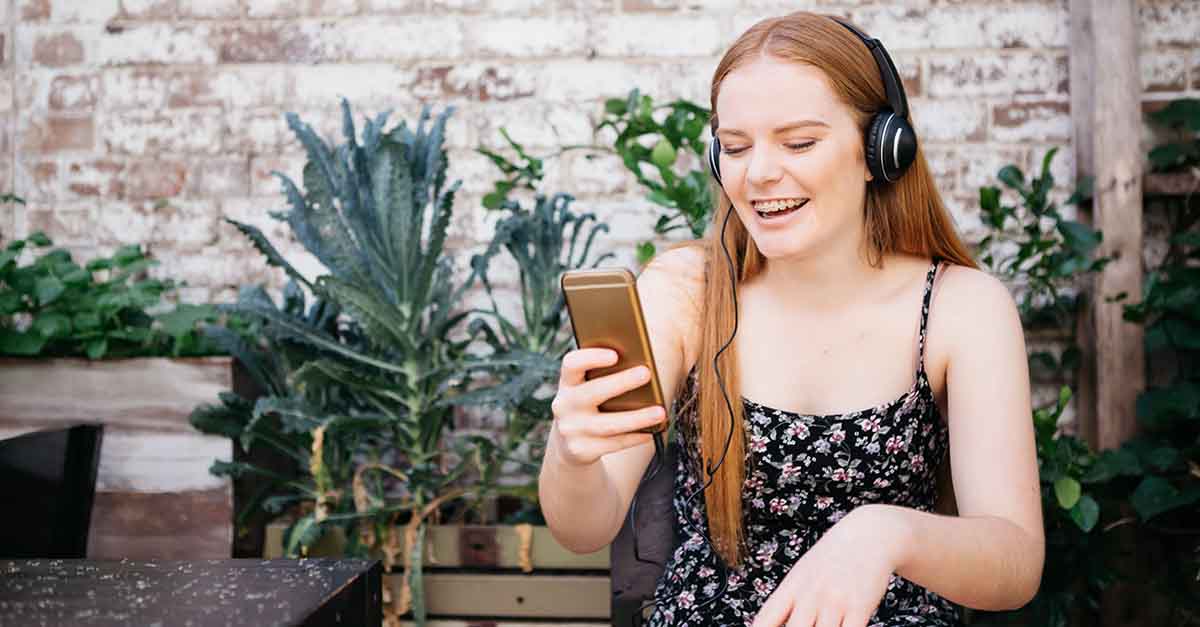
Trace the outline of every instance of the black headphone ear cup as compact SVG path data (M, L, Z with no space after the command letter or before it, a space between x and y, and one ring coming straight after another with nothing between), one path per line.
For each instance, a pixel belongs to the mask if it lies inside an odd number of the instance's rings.
M888 110L873 116L868 133L865 151L866 162L873 177L885 182L896 182L916 158L917 143L915 131L907 120Z
M894 171L888 174L891 180L897 180L908 168L915 161L917 149L917 140L915 131L907 119L896 116L885 137L885 147L891 146L888 159L892 164Z
M708 153L708 160L711 173L719 185L722 185L720 170L720 165L719 158L721 150L719 139L714 136L710 141Z
M864 151L865 160L870 174L879 182L887 181L888 177L884 176L883 164L880 160L880 145L883 122L888 116L884 114L878 114L872 117L868 128L866 144Z

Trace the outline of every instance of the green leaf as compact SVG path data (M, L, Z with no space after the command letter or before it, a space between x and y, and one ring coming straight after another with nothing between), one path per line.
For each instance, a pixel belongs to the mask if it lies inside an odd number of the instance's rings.
M285 548L285 554L289 557L299 557L302 551L306 551L318 541L323 533L321 526L316 520L314 514L309 514L295 522L289 531Z
M500 191L498 190L485 195L482 200L482 204L486 209L493 210L498 209L507 198L507 191Z
M20 250L5 250L0 252L0 272L4 271L9 264L13 264L20 254Z
M1102 239L1099 233L1086 225L1078 222L1062 220L1057 225L1058 231L1063 235L1066 245L1079 255L1088 255L1098 246Z
M1054 482L1055 495L1060 506L1064 509L1070 509L1074 507L1079 500L1081 495L1081 487L1079 483L1076 479L1069 477L1062 477Z
M67 336L71 330L71 325L70 318L66 315L55 313L46 313L38 316L33 322L31 328L44 337L50 339Z
M65 291L66 287L64 283L56 277L52 276L45 276L38 279L36 285L36 297L39 304L44 306L53 302Z
M120 248L113 254L112 259L117 266L124 268L144 259L146 259L142 253L139 245L127 245Z
M624 100L616 98L612 98L605 101L605 112L612 115L620 116L625 114L627 110L626 103Z
M289 263L283 257L259 229L252 225L225 218L226 222L232 225L250 240L252 244L266 259L268 265L281 268L294 280L312 289L312 284Z
M639 244L637 248L637 257L639 264L645 265L652 259L656 252L656 249L653 243L647 241Z
M1072 392L1070 387L1064 385L1060 387L1057 403L1059 410L1066 407L1072 397Z
M1154 449L1144 456L1143 458L1147 465L1159 472L1166 472L1176 465L1184 464L1185 461L1178 449L1168 446L1163 446Z
M9 316L23 309L24 302L20 293L5 289L0 289L0 316Z
M1019 190L1024 190L1024 179L1022 171L1016 165L1006 165L997 174L997 178L1006 185L1011 188Z
M659 140L654 147L651 153L651 162L661 168L668 168L674 164L677 156L676 150L672 144L664 138Z
M1117 476L1138 476L1144 473L1138 457L1136 453L1126 447L1102 451L1082 479L1085 484L1105 482Z
M39 247L46 247L52 245L52 241L43 231L38 231L29 235L26 239L26 241L30 242Z
M1145 521L1167 511L1192 504L1200 499L1200 486L1192 485L1187 492L1182 492L1167 480L1157 476L1148 476L1143 480L1130 498L1130 502L1142 520Z
M1043 158L1041 168L1041 174L1052 182L1052 177L1050 177L1050 165L1059 148L1053 147L1047 151Z
M1200 100L1189 98L1172 100L1166 107L1147 116L1150 121L1158 125L1172 127L1182 127L1194 132L1200 132Z
M1086 533L1091 531L1095 526L1099 518L1099 506L1095 500L1089 495L1083 495L1070 511L1069 515L1079 528Z
M231 399L220 404L203 404L193 409L189 417L189 422L192 427L203 433L235 439L240 435L250 412L249 404L234 394Z
M1000 210L1000 203L1001 189L990 186L985 186L980 188L980 208L986 212L994 212Z
M1152 170L1160 172L1173 170L1186 163L1195 155L1196 149L1193 145L1181 143L1167 143L1155 147L1149 152L1148 157Z
M112 260L108 258L98 258L90 261L85 266L86 270L94 272L98 271L111 269L114 265Z
M81 311L72 318L71 322L75 328L81 332L87 332L100 328L100 318L95 311Z
M85 286L91 282L92 276L90 272L81 268L77 268L63 276L62 280L66 285L74 287L80 287Z
M1196 417L1200 411L1200 385L1189 383L1181 383L1167 388L1151 388L1139 395L1136 404L1136 414L1142 424L1152 428L1165 424L1175 417Z
M0 354L27 356L33 356L40 353L47 339L39 333L33 332L22 333L7 329L0 328Z
M409 341L403 319L394 308L379 300L375 295L348 282L342 281L330 276L323 276L318 281L316 289L329 300L336 303L349 313L357 322L369 330L373 342L403 345Z
M89 359L96 360L100 359L104 356L108 349L108 342L107 338L100 338L87 342L86 347L86 353Z
M173 337L180 337L194 331L198 323L216 318L217 313L215 307L208 305L180 304L171 312L158 316L157 320L162 324L163 331Z

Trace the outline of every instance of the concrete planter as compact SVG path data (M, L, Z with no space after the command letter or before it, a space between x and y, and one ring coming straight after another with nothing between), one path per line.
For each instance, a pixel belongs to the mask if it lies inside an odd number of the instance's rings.
M230 483L207 472L214 459L232 459L231 440L202 434L191 428L187 417L199 403L215 403L219 392L232 389L232 359L227 357L177 359L149 358L92 361L84 359L0 359L0 437L9 437L30 431L96 422L105 425L88 545L88 558L175 559L227 558L232 554L232 489Z

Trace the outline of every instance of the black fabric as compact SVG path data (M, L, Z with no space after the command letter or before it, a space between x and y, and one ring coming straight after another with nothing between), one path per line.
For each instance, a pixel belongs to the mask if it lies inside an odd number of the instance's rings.
M677 445L673 441L665 448L662 468L654 477L641 485L636 496L636 512L631 511L610 548L613 627L635 627L641 623L637 616L638 608L651 598L664 565L676 546L677 536L674 526L673 491L675 467L678 453ZM634 553L633 528L637 524L638 555L647 562L639 561Z

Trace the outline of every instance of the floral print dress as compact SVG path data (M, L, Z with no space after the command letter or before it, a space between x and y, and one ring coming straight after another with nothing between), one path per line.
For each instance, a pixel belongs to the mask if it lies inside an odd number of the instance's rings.
M654 594L655 609L647 624L653 627L750 626L758 610L797 560L834 524L856 507L871 503L886 503L931 512L937 500L936 469L948 450L948 430L940 415L922 360L932 286L939 264L935 258L926 278L918 338L918 367L912 388L895 400L873 408L842 415L807 415L775 409L744 399L748 441L743 501L747 555L738 569L726 569L698 530L708 531L703 493L691 498L703 484L697 452L689 443L696 441L695 402L677 415L676 443L680 452L676 466L674 500L676 534L682 541L667 562ZM868 623L869 627L955 627L962 624L956 605L893 573L881 603ZM698 607L718 592L722 575L728 576L727 588L715 602ZM681 399L695 389L693 369Z

